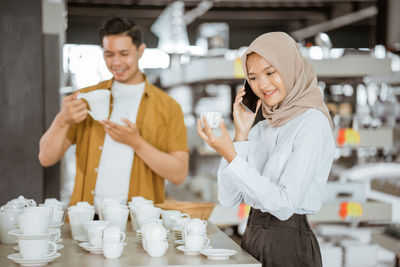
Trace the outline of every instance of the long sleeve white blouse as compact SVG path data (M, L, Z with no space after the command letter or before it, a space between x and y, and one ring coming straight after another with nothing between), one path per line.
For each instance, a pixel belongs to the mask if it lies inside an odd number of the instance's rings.
M218 199L222 206L229 207L235 207L243 202L264 212L268 212L281 220L285 220L294 214L314 214L321 208L326 183L334 157L335 146L333 134L328 120L323 113L315 109L310 109L280 127L271 127L266 120L260 122L250 130L248 141L234 142L237 155L231 163L222 158L218 171Z

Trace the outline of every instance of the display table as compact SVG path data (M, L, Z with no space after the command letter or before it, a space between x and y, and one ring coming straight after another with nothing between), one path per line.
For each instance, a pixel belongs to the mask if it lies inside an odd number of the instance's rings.
M62 235L63 241L59 242L65 246L60 250L61 256L45 266L54 267L118 267L141 266L188 266L192 267L197 266L206 266L210 267L215 266L255 266L262 267L259 262L245 251L217 227L210 222L207 228L207 234L210 241L210 245L214 248L234 249L239 253L223 261L213 261L202 255L186 255L182 252L176 249L176 246L173 240L169 241L169 247L164 257L154 258L148 255L144 250L141 243L138 242L136 236L131 227L130 222L128 222L126 237L127 244L124 248L122 255L119 259L111 260L106 259L102 254L92 254L79 247L77 242L71 238L70 229L68 224L64 224L62 230ZM20 266L7 258L7 255L17 253L14 249L15 244L10 245L0 244L0 266L3 267L9 266L14 267Z

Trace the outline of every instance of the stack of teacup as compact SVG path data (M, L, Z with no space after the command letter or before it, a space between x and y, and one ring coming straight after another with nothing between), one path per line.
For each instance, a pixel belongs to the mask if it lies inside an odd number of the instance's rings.
M152 200L148 200L141 197L133 197L131 202L128 202L130 212L132 227L135 231L139 230L143 226L148 223L152 222L156 222L160 219L161 209L154 206Z
M83 223L87 221L91 221L94 219L95 211L95 207L91 205L87 202L78 202L77 204L68 208L68 212L67 213L68 215L71 232L72 238L78 241L88 241L87 233L83 227Z
M142 244L144 249L150 256L155 257L159 257L163 256L168 248L167 235L167 231L160 222L149 222L142 226L141 231L143 236L142 239Z
M163 210L161 211L162 219L163 223L166 228L167 229L172 230L174 235L176 239L182 239L182 233L187 224L190 222L190 218L189 214L180 212L181 211L175 210Z
M26 207L18 217L18 225L19 229L10 230L9 233L18 240L18 248L23 259L33 260L54 259L60 255L57 251L57 244L54 242L60 238L61 232L49 228L53 214L52 212L52 208L44 206L39 207Z
M109 221L111 225L118 227L121 231L125 232L126 228L126 226L129 214L129 210L127 205L120 204L117 200L110 198L104 200L98 208L99 216L100 220L102 220Z
M122 253L123 249L123 247L127 244L124 242L125 238L125 232L121 231L119 227L113 226L111 226L104 229L103 234L102 247L103 245L103 252L104 256L108 259L115 259L120 257Z
M189 222L184 229L183 237L185 243L185 247L190 250L200 250L204 248L207 248L210 242L209 238L207 238L206 229L207 225L207 221L199 219L200 218L193 218Z

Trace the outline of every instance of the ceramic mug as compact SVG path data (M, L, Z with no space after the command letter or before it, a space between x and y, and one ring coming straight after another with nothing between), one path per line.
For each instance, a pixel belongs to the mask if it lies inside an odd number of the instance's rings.
M218 128L222 117L222 113L218 112L202 112L200 118L201 116L201 123L205 117L205 120L206 118L208 124L210 127L211 128Z
M81 93L78 95L78 99L84 98L88 103L91 110L87 112L91 115L93 119L98 121L107 119L109 117L110 95L110 90L104 89L99 89L86 93Z
M49 257L54 255L57 251L57 247L56 243L49 241L47 237L42 239L38 239L30 240L19 239L18 242L19 249L21 254L24 259L40 259ZM48 248L52 247L52 249Z

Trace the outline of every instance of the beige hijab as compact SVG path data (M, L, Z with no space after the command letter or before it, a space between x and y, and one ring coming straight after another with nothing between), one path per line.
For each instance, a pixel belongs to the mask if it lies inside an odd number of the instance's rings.
M246 67L247 56L252 53L256 53L273 65L280 75L283 81L287 95L283 101L277 105L271 107L264 104L262 105L263 111L263 116L269 121L270 125L277 127L282 125L311 108L319 109L328 119L332 128L333 126L329 112L323 100L323 97L317 85L317 77L310 63L304 59L300 52L295 41L288 35L282 32L271 32L262 35L257 38L251 43L249 47L242 56L242 66L248 81L247 65Z

